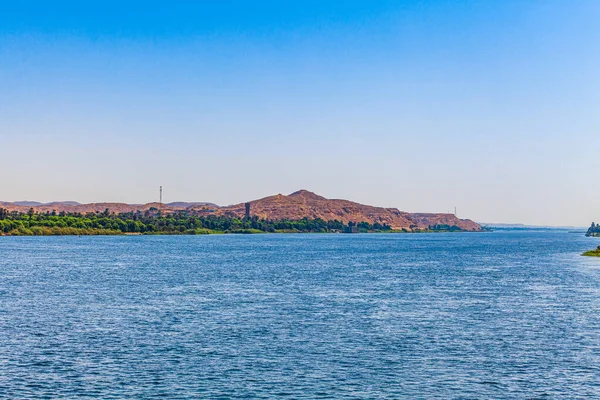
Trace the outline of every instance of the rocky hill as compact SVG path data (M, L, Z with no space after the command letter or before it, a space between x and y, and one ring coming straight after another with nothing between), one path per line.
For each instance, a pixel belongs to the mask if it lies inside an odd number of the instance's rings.
M409 213L393 208L388 208L369 206L346 200L328 199L306 190L301 190L288 195L275 195L256 200L250 202L250 214L262 219L279 220L296 220L304 218L314 219L320 218L326 221L337 220L346 224L350 222L362 222L386 224L395 229L404 229L410 231L427 229L432 226L439 225L459 228L466 231L478 231L482 230L480 225L468 219L459 219L454 214ZM141 205L120 203L102 203L82 204L71 202L61 202L42 204L30 207L19 203L0 203L0 207L13 211L26 212L31 208L36 212L44 213L48 212L87 213L103 212L107 209L112 213L120 213L142 211L159 208L166 213L185 210L198 214L229 215L241 218L245 217L245 203L224 207L220 207L211 203L192 203L178 202L166 204L150 203Z
M287 196L279 194L250 202L251 215L264 219L279 220L285 219L294 220L305 218L313 219L320 218L326 221L331 220L338 220L345 223L352 222L362 222L386 224L395 229L415 230L428 228L435 225L443 225L454 226L466 231L481 231L481 226L473 221L460 219L452 214L430 214L422 213L412 214L393 208L387 208L365 205L346 200L328 199L306 190L300 190ZM210 212L225 215L234 215L242 218L245 214L245 202L233 206L221 207ZM190 208L201 212L201 208Z

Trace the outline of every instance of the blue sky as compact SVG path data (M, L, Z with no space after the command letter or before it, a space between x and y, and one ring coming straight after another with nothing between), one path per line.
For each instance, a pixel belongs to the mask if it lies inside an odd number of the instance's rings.
M0 120L2 200L54 200L147 202L156 200L159 184L165 187L165 200L212 201L225 204L306 188L325 195L411 211L445 212L458 206L459 215L480 221L572 225L585 225L600 218L600 188L597 184L597 162L600 151L600 2L594 1L302 1L38 2L4 2L0 4Z

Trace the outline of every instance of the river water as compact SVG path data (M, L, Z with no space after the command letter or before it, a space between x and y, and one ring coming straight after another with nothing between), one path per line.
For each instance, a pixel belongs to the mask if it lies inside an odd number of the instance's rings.
M598 246L600 239L560 230L541 231L499 231L490 233L317 235L319 234L101 237L0 237L0 398L362 398L459 398L463 399L600 398L600 259L579 256L582 251Z

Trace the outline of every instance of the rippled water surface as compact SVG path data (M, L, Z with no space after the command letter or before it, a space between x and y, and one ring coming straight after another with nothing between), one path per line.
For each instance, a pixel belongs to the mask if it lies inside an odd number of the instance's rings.
M599 240L564 231L498 232L480 234L242 235L146 237L52 237L35 238L0 237L0 397L7 398L421 398L600 398L600 259L578 256L582 251L600 244Z

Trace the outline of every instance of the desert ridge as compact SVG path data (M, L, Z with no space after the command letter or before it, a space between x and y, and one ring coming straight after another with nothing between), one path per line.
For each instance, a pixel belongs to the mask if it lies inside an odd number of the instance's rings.
M156 202L144 204L100 203L81 204L74 202L58 202L43 204L32 202L24 203L0 203L0 207L10 211L44 213L79 213L79 214L108 212L116 214L152 211L160 211L165 214L183 212L193 215L210 215L243 218L247 216L247 205L249 205L249 216L265 220L278 221L282 220L321 219L325 221L339 221L345 224L365 222L372 224L388 225L392 230L416 231L429 229L433 227L451 227L463 231L481 231L483 227L471 220L458 218L452 213L409 213L398 209L372 206L341 199L329 199L306 190L300 190L288 195L279 194L230 206L219 206L213 203L199 202L190 203L178 202L163 204Z
M463 231L481 231L483 227L471 220L457 218L454 214L442 213L409 213L393 208L388 208L365 205L347 200L329 199L306 190L301 190L288 195L276 195L249 202L251 215L270 220L297 220L305 218L312 219L321 219L326 221L337 220L347 224L351 222L358 223L363 222L385 224L396 230L426 230L433 226L446 225L450 227L454 226ZM216 212L220 214L228 214L240 217L245 217L245 203L220 208ZM191 207L192 210L202 210L202 207Z

